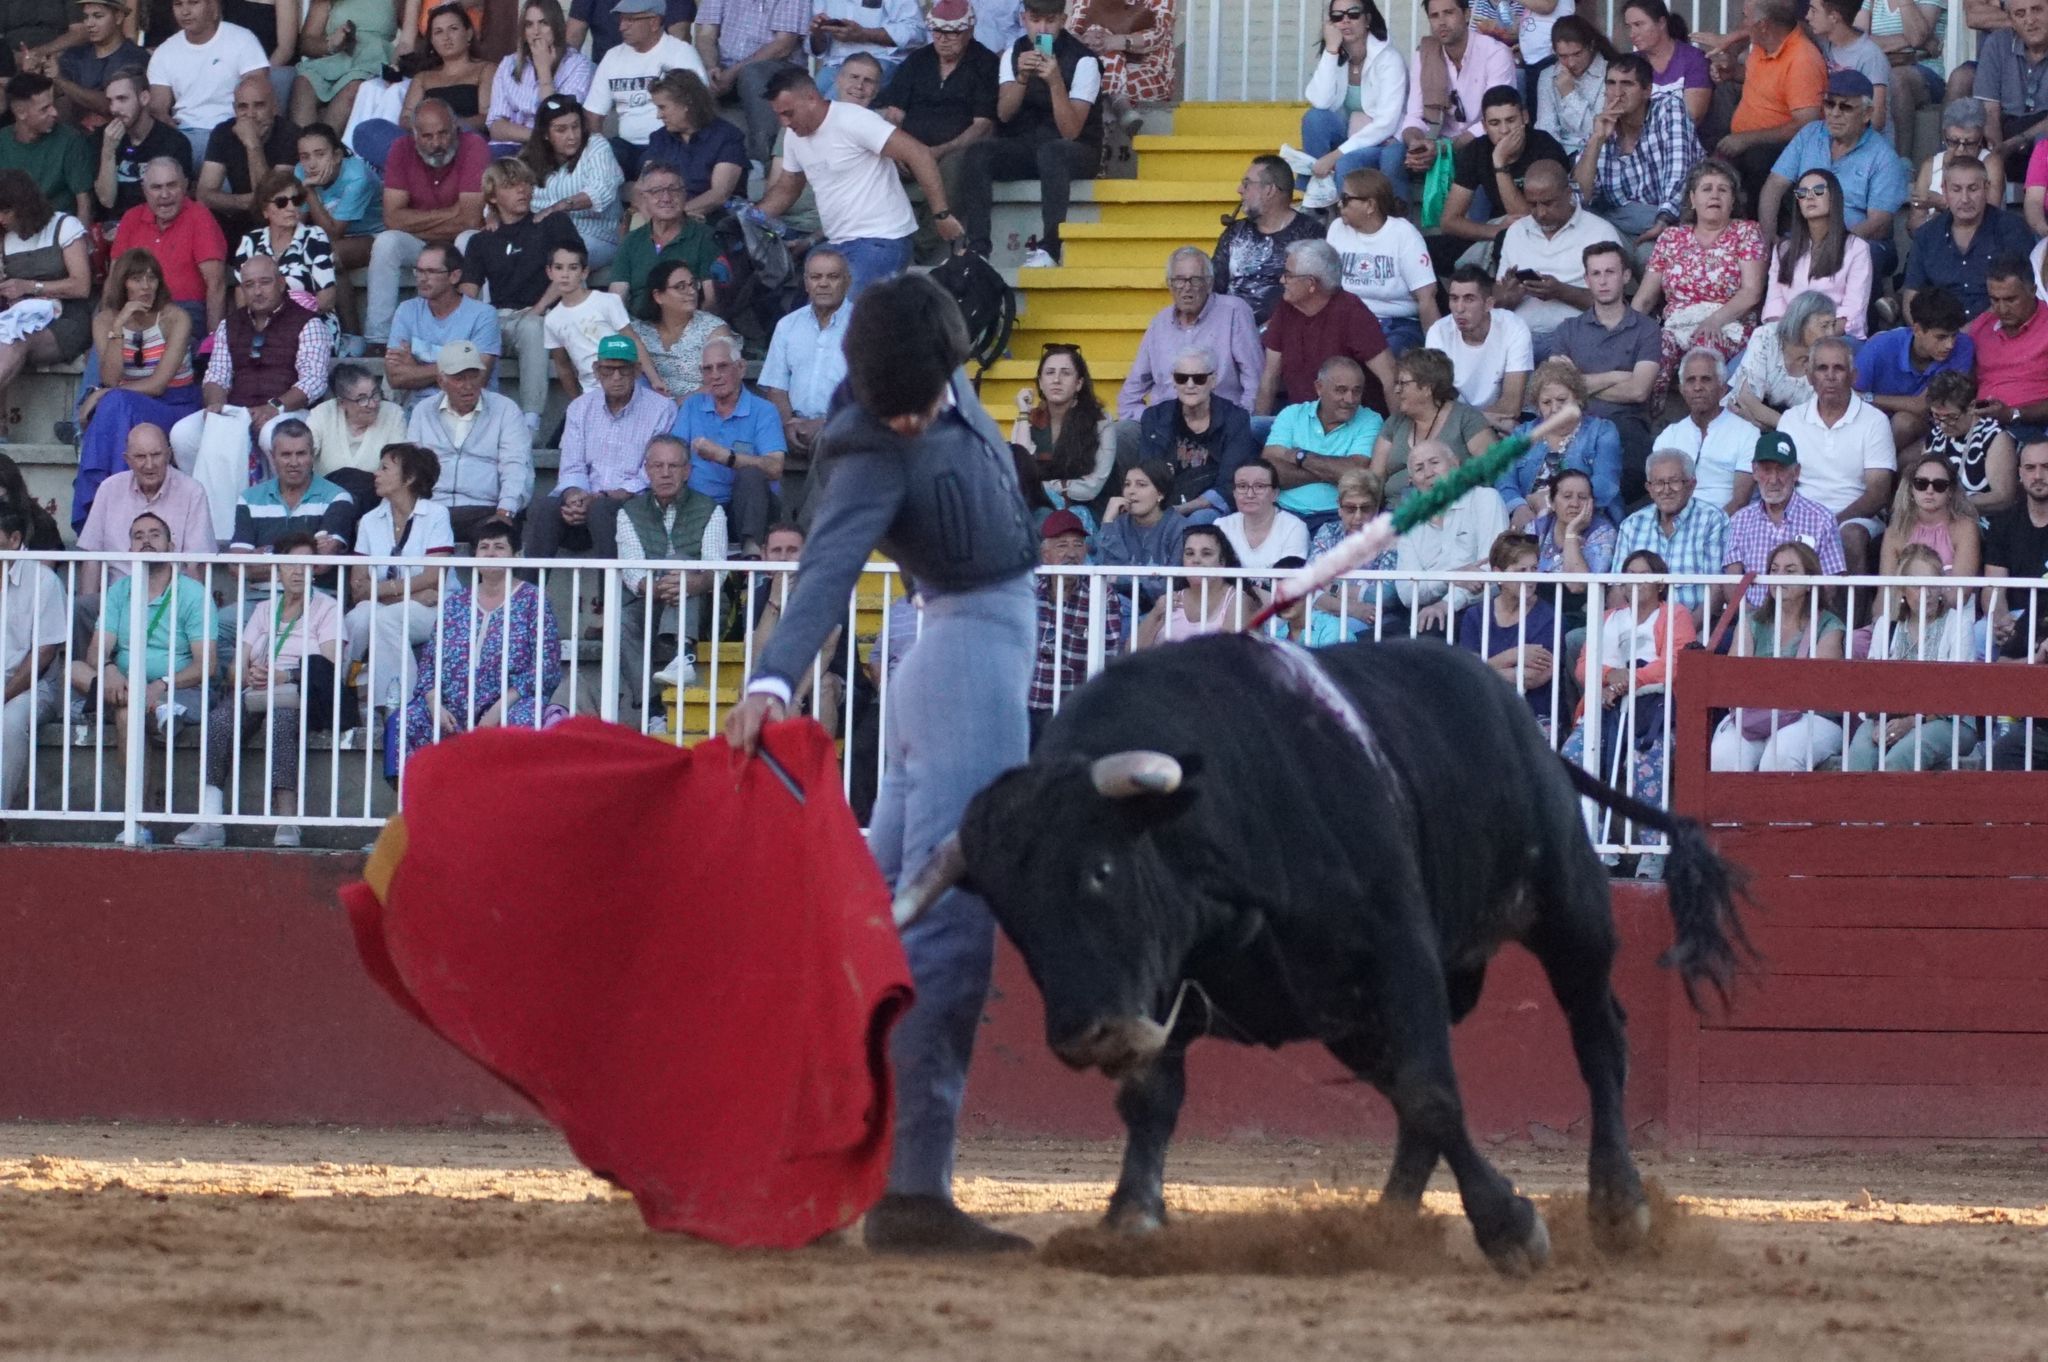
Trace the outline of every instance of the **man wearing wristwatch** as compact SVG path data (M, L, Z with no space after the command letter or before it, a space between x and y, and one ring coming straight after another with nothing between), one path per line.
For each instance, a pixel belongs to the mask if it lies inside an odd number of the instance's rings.
M1502 233L1510 219L1529 212L1522 195L1522 183L1530 166L1539 161L1570 162L1563 148L1549 133L1532 128L1521 94L1514 86L1502 84L1488 89L1483 97L1481 121L1485 131L1456 150L1453 181L1444 201L1439 229L1444 235L1465 242L1488 242Z
M1261 457L1273 468L1279 488L1278 507L1302 518L1311 534L1337 518L1337 482L1353 460L1369 459L1384 421L1380 414L1361 406L1366 372L1354 359L1341 355L1325 361L1317 374L1314 399L1285 408L1276 418Z
M936 231L949 243L965 234L952 212L931 151L874 111L850 103L828 101L802 68L778 70L766 87L772 109L787 131L776 175L757 207L774 219L791 209L807 183L813 190L825 236L846 258L852 276L848 299L856 299L866 286L902 273L909 266L916 221L897 168L908 171L924 193Z
M286 294L276 260L258 255L243 263L238 276L246 305L230 311L215 330L211 360L204 376L202 409L178 421L170 430L170 441L179 466L190 472L208 492L217 540L232 541L235 507L241 493L260 477L252 477L251 445L268 454L271 426L291 413L303 413L325 396L333 357L329 330ZM220 432L223 421L240 425L240 440L230 440Z
M771 402L745 388L741 344L730 335L715 335L704 343L701 361L702 388L682 401L671 432L692 455L687 485L725 508L731 540L739 545L741 558L760 558L776 505L787 447L780 414Z

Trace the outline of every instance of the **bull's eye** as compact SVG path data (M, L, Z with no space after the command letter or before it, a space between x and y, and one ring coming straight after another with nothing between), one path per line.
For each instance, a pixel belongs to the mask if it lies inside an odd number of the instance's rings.
M1098 895L1106 891L1113 876L1115 867L1113 859L1103 858L1088 869L1083 887L1087 892Z

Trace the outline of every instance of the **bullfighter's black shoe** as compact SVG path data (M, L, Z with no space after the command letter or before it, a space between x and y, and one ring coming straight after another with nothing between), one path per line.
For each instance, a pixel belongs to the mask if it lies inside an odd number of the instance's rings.
M983 1254L1032 1251L1035 1247L1029 1239L991 1227L964 1213L946 1199L931 1196L886 1194L867 1215L863 1234L866 1246L871 1252L903 1254Z

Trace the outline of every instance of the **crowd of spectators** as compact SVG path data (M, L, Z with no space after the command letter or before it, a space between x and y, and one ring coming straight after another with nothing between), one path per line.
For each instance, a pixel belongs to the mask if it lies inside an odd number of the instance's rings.
M1266 589L1175 569L1287 571L1506 436L1571 406L1580 416L1406 537L1383 563L1413 580L1336 592L1283 616L1284 633L1312 644L1396 629L1476 647L1565 743L1603 724L1603 750L1662 768L1649 717L1616 706L1662 692L1675 639L1770 655L2042 656L2030 597L1913 592L1863 600L1855 638L1833 600L1660 583L1661 576L1785 571L2039 578L2048 570L2048 148L2038 152L2048 0L1990 5L1975 67L1945 69L1940 5L1912 0L1744 0L1729 33L1694 34L1658 0L1626 0L1610 34L1563 4L1427 0L1412 52L1395 44L1377 0L1330 0L1293 144L1250 160L1222 235L1163 260L1167 296L1111 396L1078 344L1046 345L1008 433L1050 564L1159 570L1118 601L1056 574L1041 582L1041 714L1109 650L1236 625ZM1106 136L1174 96L1174 6L1151 0L534 0L494 7L398 0L79 2L69 24L10 25L0 175L0 397L24 368L80 360L72 528L82 549L224 552L758 560L801 540L815 449L846 364L840 347L862 288L948 248L989 254L995 183L1035 182L1042 216L1026 267L1059 265L1072 183L1102 169ZM403 747L481 723L537 721L550 704L561 632L528 567L453 577L417 565L344 574L272 567L212 593L198 569L147 578L178 616L142 672L172 719L199 717L187 683L220 667L218 706L290 669L302 696L334 688ZM711 572L627 572L621 679L634 705L694 675L694 648L719 632ZM1716 761L1770 767L1877 760L1904 739L1808 717L1723 726ZM127 574L111 570L61 604L87 703L116 692ZM757 264L744 236L764 228L797 246L801 305L765 320L738 315ZM9 725L50 680L42 624L9 611ZM1646 576L1601 600L1585 587L1478 592L1448 576L1485 569ZM0 505L0 545L36 542L35 507ZM1940 149L1910 162L1915 112L1939 105ZM475 689L477 656L522 677L517 694ZM1983 738L1959 720L1913 752ZM535 447L560 452L552 491L537 486Z

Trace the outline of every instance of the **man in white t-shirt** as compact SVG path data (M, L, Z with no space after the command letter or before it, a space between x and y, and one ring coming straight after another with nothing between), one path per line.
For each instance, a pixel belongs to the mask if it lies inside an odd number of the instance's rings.
M1704 346L1692 348L1681 359L1676 378L1688 414L1664 428L1652 439L1652 450L1678 450L1693 459L1694 496L1731 516L1750 502L1754 489L1750 460L1759 432L1756 425L1722 405L1728 390L1725 362L1718 352Z
M219 0L174 0L171 11L180 30L161 43L147 67L153 115L178 127L192 143L194 166L204 162L207 141L215 127L234 119L234 91L241 76L253 71L269 71L269 58L261 43L246 27L221 21Z
M778 174L757 207L774 218L788 211L807 184L813 189L825 236L845 257L851 273L850 301L868 285L901 274L910 264L916 221L897 167L907 170L925 194L936 231L949 242L963 235L962 227L949 208L937 164L927 148L868 108L824 99L810 75L793 66L776 72L765 88L778 121L787 129Z
M1593 298L1586 286L1583 250L1596 242L1621 242L1619 234L1610 223L1576 206L1564 167L1553 161L1538 161L1527 170L1522 191L1529 215L1515 220L1501 235L1495 304L1520 316L1540 345L1559 325L1593 307Z
M1428 330L1423 344L1450 356L1460 398L1483 412L1495 428L1505 434L1520 422L1527 382L1534 365L1530 330L1514 313L1492 306L1494 282L1480 265L1460 266L1452 275L1448 288L1450 315L1438 320Z
M702 79L707 78L704 63L692 45L664 30L665 0L620 0L614 9L623 41L608 50L597 65L585 103L586 119L593 134L601 129L606 114L617 112L617 136L612 139L614 153L628 182L636 179L649 139L661 122L648 92L653 83L672 69L687 69Z
M1399 216L1391 181L1377 169L1359 169L1344 176L1339 201L1339 218L1327 228L1326 239L1343 263L1343 287L1366 304L1380 324L1390 349L1398 355L1421 344L1424 331L1439 319L1435 296L1437 277L1427 245L1414 224Z
M1779 420L1778 431L1792 439L1798 456L1800 493L1832 512L1840 529L1847 572L1853 575L1868 570L1870 546L1884 531L1877 517L1889 502L1898 458L1888 415L1853 393L1855 353L1847 340L1831 336L1813 345L1808 369L1815 397L1788 410Z

